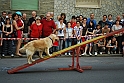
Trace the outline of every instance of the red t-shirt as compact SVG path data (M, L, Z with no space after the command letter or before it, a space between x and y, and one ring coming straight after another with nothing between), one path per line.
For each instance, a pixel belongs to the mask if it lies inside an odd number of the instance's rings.
M22 27L23 25L23 21L19 19L18 21L17 19L17 25L18 27Z
M53 44L53 46L58 46L58 44L59 46L58 41L55 41Z
M73 29L76 25L76 22L71 22L71 26Z
M32 24L30 28L31 30L31 35L29 35L33 38L40 38L42 35L42 29L43 25L42 24L38 25L35 23L33 24Z
M44 20L41 20L41 22L43 25L43 30L42 34L43 32L43 37L46 37L50 35L53 31L53 29L56 29L55 22L53 20L47 21L46 19L42 19Z

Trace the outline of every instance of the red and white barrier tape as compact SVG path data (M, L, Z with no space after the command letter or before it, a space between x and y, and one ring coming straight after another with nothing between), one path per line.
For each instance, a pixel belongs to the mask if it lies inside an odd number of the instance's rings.
M42 38L0 38L0 40L38 40L38 39L42 39ZM82 36L82 39L84 37L86 38L86 37L96 37L96 36L100 36L104 34L86 35L86 36ZM76 37L71 37L71 38L76 38ZM60 39L63 39L63 38L60 38ZM122 33L122 32L121 32ZM123 33L124 33L124 32ZM104 35L105 35L105 34Z
M36 40L41 38L0 38L0 40Z

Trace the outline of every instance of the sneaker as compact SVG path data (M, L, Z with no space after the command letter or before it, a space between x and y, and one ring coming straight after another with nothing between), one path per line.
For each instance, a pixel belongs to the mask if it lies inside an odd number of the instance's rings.
M92 55L89 51L89 55L91 56Z
M71 53L67 54L70 55L71 55Z
M3 55L2 53L2 57L5 57L4 53Z
M102 52L99 53L102 55Z
M67 53L64 54L67 55Z
M86 53L84 53L80 55L84 56L82 55L88 55Z
M95 56L97 56L97 52L95 52Z
M108 53L109 54L110 54L109 50Z
M11 53L11 57L14 57L13 53L12 55Z

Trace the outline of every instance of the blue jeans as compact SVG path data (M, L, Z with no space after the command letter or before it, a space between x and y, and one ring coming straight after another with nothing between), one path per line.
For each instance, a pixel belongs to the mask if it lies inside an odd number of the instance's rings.
M60 37L59 42L59 50L62 50L63 48L63 40L64 36L60 36L59 39ZM62 39L61 40L61 38L62 38Z
M72 44L72 39L71 38L67 38L65 41L65 48L67 48L71 46Z

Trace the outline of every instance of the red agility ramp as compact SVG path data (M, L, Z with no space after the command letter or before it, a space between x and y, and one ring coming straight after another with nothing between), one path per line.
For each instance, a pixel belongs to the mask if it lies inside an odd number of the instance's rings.
M120 33L124 33L124 28L121 29L110 33L109 33L105 35L101 36L95 38L81 43L76 45L74 45L70 47L64 49L57 52L55 52L52 54L53 55L49 57L49 56L44 57L44 59L39 59L33 62L31 63L33 64L27 64L29 63L16 67L17 68L13 68L7 71L8 74L12 74L24 69L39 63L44 61L55 57L60 55L61 54L62 54L70 50L74 51L73 52L72 56L73 54L72 59L72 65L68 67L70 68L59 68L59 70L75 70L80 72L84 72L82 71L86 69L91 69L92 67L91 66L81 67L80 68L79 60L79 56L80 46L82 46L82 45L90 43L95 41L101 39L111 36L114 36L112 35L122 32ZM75 60L74 57L75 59L74 53L76 49L76 61L74 61ZM75 67L75 62L76 62L76 66Z

